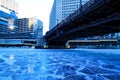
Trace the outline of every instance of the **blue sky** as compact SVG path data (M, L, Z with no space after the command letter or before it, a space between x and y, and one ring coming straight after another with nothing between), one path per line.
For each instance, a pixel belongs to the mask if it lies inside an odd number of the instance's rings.
M20 15L18 15L22 18L27 17L28 18L36 16L39 17L37 18L43 21L44 29L44 35L45 33L48 29L49 23L49 17L52 6L54 0L16 0L19 4L19 11Z

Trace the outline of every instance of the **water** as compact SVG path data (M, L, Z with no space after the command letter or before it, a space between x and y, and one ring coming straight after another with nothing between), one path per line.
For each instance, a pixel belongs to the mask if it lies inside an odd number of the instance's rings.
M46 49L30 49L4 48L0 48L0 80L120 80L120 50L118 49L110 49L107 50L103 49L99 50L95 49L71 49L67 50L61 49L62 50Z

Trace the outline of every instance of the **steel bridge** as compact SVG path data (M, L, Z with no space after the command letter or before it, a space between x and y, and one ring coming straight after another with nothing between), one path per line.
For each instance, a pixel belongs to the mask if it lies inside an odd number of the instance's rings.
M83 38L93 36L97 36L112 33L120 32L120 8L119 10L120 4L120 0L91 0L86 3L86 4L82 6L77 10L59 23L51 30L45 34L44 38L49 46L53 46L52 45L56 46L60 46L65 45L65 43L69 40L77 38Z

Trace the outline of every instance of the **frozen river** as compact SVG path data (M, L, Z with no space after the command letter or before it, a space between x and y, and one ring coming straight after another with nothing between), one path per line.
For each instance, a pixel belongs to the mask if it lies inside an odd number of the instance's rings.
M47 49L28 49L4 48L0 48L0 80L120 80L120 50L118 49L105 49L107 50L102 49L98 50L92 49L70 49L66 50L62 49L61 50Z

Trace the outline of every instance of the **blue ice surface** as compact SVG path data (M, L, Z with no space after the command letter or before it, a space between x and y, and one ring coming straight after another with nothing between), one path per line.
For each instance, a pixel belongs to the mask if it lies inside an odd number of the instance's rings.
M120 80L120 49L54 49L33 49L15 48L0 48L0 80Z

